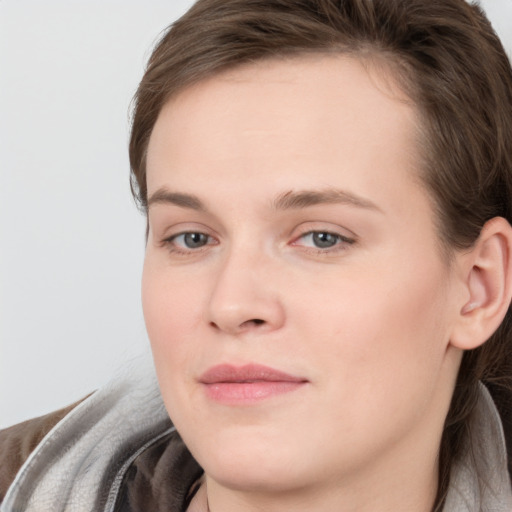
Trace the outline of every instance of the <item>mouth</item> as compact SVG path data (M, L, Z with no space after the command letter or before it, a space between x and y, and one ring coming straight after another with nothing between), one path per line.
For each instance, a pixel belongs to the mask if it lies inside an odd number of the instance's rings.
M238 367L224 364L209 368L199 379L204 388L207 397L214 401L229 405L241 405L260 401L268 398L297 390L308 383L307 379L289 374L266 366L251 364Z

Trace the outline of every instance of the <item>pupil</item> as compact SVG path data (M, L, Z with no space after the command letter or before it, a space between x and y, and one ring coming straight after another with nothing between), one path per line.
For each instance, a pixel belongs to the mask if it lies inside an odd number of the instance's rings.
M187 233L184 237L184 241L186 246L190 248L197 248L202 246L206 244L207 240L207 236L205 234L199 233Z
M331 247L335 245L337 241L337 236L330 233L324 233L313 233L313 240L315 245L320 248L326 248Z

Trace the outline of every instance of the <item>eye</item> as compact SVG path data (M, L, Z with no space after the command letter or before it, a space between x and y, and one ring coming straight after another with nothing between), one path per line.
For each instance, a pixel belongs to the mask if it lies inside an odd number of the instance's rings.
M326 231L310 231L299 237L293 244L303 246L307 248L312 248L326 250L336 248L341 248L345 245L349 245L354 243L354 240L337 233L334 233Z
M207 244L209 238L207 234L196 232L198 233L194 233L184 233L180 235L176 236L174 240L177 242L178 240L186 247L191 249L195 249L203 246Z
M170 247L174 251L179 252L181 251L196 250L208 245L212 245L215 243L213 237L201 232L184 232L170 237L163 242Z
M311 238L311 242L318 248L329 248L335 246L339 241L339 236L331 233L325 232L314 232L306 235Z

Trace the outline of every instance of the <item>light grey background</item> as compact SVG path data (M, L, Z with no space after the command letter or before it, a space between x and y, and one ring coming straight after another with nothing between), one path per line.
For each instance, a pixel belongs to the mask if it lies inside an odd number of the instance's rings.
M0 428L61 407L100 387L122 363L149 349L140 306L140 278L144 246L144 218L137 212L129 193L127 147L129 105L151 47L161 30L191 5L191 0L47 0L0 0ZM512 48L512 0L486 0L483 4L510 52Z
M129 104L143 72L144 64L159 33L192 4L191 0L1 0L0 5L0 427L59 408L98 388L123 362L148 348L140 304L140 278L144 247L145 220L135 207L129 191L129 167L127 153Z

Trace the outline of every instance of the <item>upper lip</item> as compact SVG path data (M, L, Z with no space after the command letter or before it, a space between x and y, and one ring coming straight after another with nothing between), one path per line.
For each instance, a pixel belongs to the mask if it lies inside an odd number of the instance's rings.
M277 382L306 382L307 379L289 374L263 365L255 364L249 364L241 366L237 366L226 364L220 364L210 368L200 376L199 381L204 384L227 383L247 383L260 381Z

